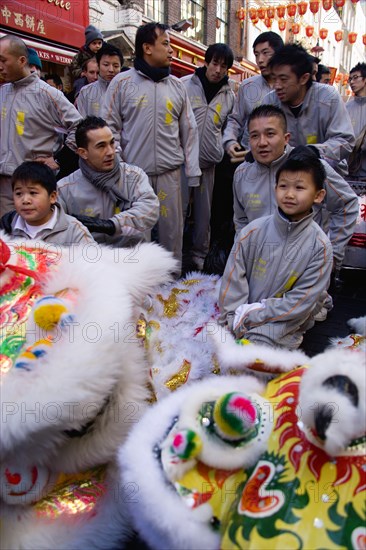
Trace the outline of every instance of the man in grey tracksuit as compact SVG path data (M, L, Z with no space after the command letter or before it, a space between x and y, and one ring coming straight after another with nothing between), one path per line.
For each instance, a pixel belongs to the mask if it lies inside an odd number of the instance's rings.
M160 214L158 224L158 240L181 261L183 233L183 218L181 192L181 166L184 164L189 186L198 186L201 173L198 160L199 148L198 130L184 84L169 73L173 53L165 25L150 23L139 28L136 35L136 51L135 67L115 77L109 86L105 98L102 114L114 134L116 141L121 147L123 159L140 167L147 173L151 184L160 201Z
M5 36L0 39L0 73L7 82L0 87L0 102L2 110L0 125L0 210L2 214L14 208L11 186L11 176L15 169L23 162L27 160L36 160L45 164L54 170L59 169L53 157L57 150L58 135L57 128L63 128L67 134L66 143L71 149L76 149L74 138L75 128L81 117L77 110L65 97L62 93L39 79L37 73L31 73L29 68L27 48L22 40L14 36Z
M308 148L305 153L293 160L289 159L282 166L276 180L276 196L278 207L272 215L254 220L239 232L228 260L221 283L219 303L221 313L220 322L232 330L237 338L245 338L251 342L294 349L300 345L303 333L314 325L314 316L318 311L320 297L327 289L332 268L332 247L326 235L313 219L312 204L323 200L325 172L319 160Z
M209 249L210 239L210 227L211 207L214 183L215 165L221 161L223 156L222 131L228 116L232 109L235 96L228 83L227 73L233 62L233 54L230 48L224 44L217 43L209 46L205 54L205 65L196 69L194 74L181 78L185 85L198 127L200 148L199 153L199 160L202 173L199 187L193 188L193 205L194 219L191 256L201 270ZM182 182L183 200L183 211L185 216L189 200L189 188L184 177Z
M277 170L285 163L294 148L285 143L285 133L283 133L283 153L269 165L258 162L255 147L252 151L254 162L245 162L238 167L234 176L233 192L234 196L234 222L237 235L242 228L255 219L272 214L277 208L275 196L275 178ZM322 203L314 205L314 219L329 236L333 249L335 269L340 269L347 244L352 235L358 213L358 198L347 182L325 161L321 160L326 172L326 179L324 185L326 192L325 198Z
M366 63L359 63L351 69L349 82L352 90L355 95L346 104L346 108L349 115L355 132L356 140L356 144L355 149L352 154L355 160L349 164L349 181L361 181L366 182Z
M130 246L150 238L151 229L157 221L159 214L159 201L150 185L146 174L138 167L122 162L116 154L113 135L103 119L95 117L88 117L79 124L76 133L77 152L80 158L80 169L62 179L58 183L58 192L59 200L67 213L74 215L85 225L89 228L97 242L109 244L115 246Z
M54 218L49 221L48 227L44 228L33 237L27 231L27 227L20 215L15 214L12 220L9 233L16 238L23 238L27 239L40 240L64 246L71 246L75 244L85 244L96 243L87 228L80 223L77 219L72 216L65 214L60 205L56 203L54 206ZM11 212L5 216L11 215Z
M288 130L291 134L290 141L291 146L304 145L313 145L318 148L322 157L330 163L335 170L341 174L347 174L347 159L353 148L355 141L355 137L350 118L340 95L333 87L315 82L311 80L312 66L312 61L308 53L300 45L287 44L277 51L269 63L274 81L274 89L262 99L262 104L269 104L278 106L282 108L286 116Z
M105 42L96 55L96 59L98 63L99 71L98 80L83 87L80 91L76 101L77 108L83 118L87 116L100 116L101 107L108 87L111 81L121 70L123 63L123 56L119 49Z
M245 159L240 149L247 150L248 146L247 118L253 109L260 104L264 96L268 94L272 89L271 84L271 74L268 65L271 58L278 49L283 46L283 39L277 34L270 30L259 35L255 40L253 44L253 50L257 65L261 74L244 80L239 87L234 104L234 108L228 118L223 134L223 141L224 147L227 152L234 161L241 161Z

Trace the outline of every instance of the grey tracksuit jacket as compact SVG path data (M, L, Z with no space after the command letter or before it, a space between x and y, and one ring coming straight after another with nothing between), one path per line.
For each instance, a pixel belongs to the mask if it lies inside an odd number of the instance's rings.
M151 186L145 173L138 167L121 162L120 167L121 174L119 182L119 186L124 196L125 204L122 211L116 213L115 205L109 195L98 189L78 170L58 182L58 189L59 199L66 212L70 214L85 215L103 219L112 219L116 227L116 235L112 237L95 233L96 242L106 242L110 244L117 244L130 227L140 232L142 237L144 232L148 231L156 224L159 214L159 202Z
M318 147L322 156L336 168L339 162L348 157L353 148L355 141L354 133L350 118L340 95L332 86L313 82L305 96L300 114L296 119L287 104L282 103L278 98L276 92L272 91L263 98L262 104L272 104L281 107L285 113L287 122L287 129L291 133L290 142L291 146L313 144Z
M74 137L76 127L81 118L77 110L66 98L63 93L48 85L39 78L35 72L28 76L13 83L8 83L0 86L0 102L2 113L0 124L0 174L10 176L16 167L26 160L33 160L38 156L53 156L56 148L59 135L55 128L62 128L67 132L66 143L71 149L76 149Z
M313 220L311 214L297 222L290 222L277 209L274 214L254 221L240 231L229 257L222 280L219 301L221 314L220 321L232 328L235 311L241 304L251 304L266 299L264 308L251 311L235 331L236 337L244 337L257 342L291 347L289 336L295 333L302 333L301 329L316 305L321 293L327 289L332 267L332 246L321 228Z
M158 82L153 81L141 72L133 68L128 71L116 75L109 86L104 99L101 116L106 120L122 150L122 156L125 161L139 166L150 176L158 175L177 169L184 163L187 178L196 178L201 175L198 158L199 142L197 126L184 84L177 78L170 75Z
M100 116L101 106L110 81L105 80L99 76L97 81L89 84L85 86L81 89L77 98L76 105L80 115L84 118L87 116Z
M225 149L234 142L238 142L246 149L248 149L248 142L247 119L252 110L261 104L262 100L272 89L263 76L259 75L248 78L240 84L235 100L234 107L228 118L226 126L223 135L223 142Z
M234 222L237 233L250 222L260 217L272 214L277 208L275 196L275 178L277 170L287 159L293 147L287 146L283 155L269 166L261 164L256 161L252 163L244 162L235 170L233 187L234 203ZM322 160L327 176L325 183L326 196L322 204L313 206L315 220L329 236L333 249L336 265L340 266L344 256L346 246L353 232L358 213L358 200L356 195L349 185L327 162Z
M366 97L355 97L346 103L346 108L351 120L354 130L356 138L365 130L366 126ZM366 180L366 137L362 143L361 150L361 165L359 171L355 174L350 174L350 178L351 180L353 175Z
M40 240L65 246L70 246L74 244L82 244L95 243L93 237L85 226L75 218L65 213L59 204L55 204L58 212L57 221L53 229L44 229L40 234L35 237L35 240ZM19 216L17 213L12 222L12 230L11 235L18 238L30 239L27 233L19 228L15 228Z
M233 107L235 96L229 85L224 84L208 105L203 87L199 78L196 73L182 78L181 80L185 85L198 127L200 148L199 155L200 168L204 169L220 162L223 156L222 130Z

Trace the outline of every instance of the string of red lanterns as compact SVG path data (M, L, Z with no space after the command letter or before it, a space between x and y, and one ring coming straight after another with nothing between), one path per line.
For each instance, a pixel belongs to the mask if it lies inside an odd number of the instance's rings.
M295 17L297 12L302 17L306 14L308 8L314 16L318 13L321 4L325 12L331 9L334 1L335 6L341 10L344 6L347 0L310 0L308 1L302 0L296 4L293 0L287 4L281 4L275 7L273 6L246 9L242 6L237 10L236 15L242 26L247 15L254 26L261 20L267 28L271 28L274 20L277 14L279 31L283 32L287 28L286 13L291 18ZM294 35L299 34L301 27L299 23L293 22L290 30ZM307 25L305 28L306 37L311 38L314 34L314 25ZM348 35L348 41L352 46L357 40L357 32L350 32ZM322 27L319 31L319 36L323 41L328 37L328 29ZM340 42L343 38L343 30L336 30L334 33L335 41ZM362 39L363 43L366 47L366 34L362 34ZM357 4L360 0L350 0L353 4Z

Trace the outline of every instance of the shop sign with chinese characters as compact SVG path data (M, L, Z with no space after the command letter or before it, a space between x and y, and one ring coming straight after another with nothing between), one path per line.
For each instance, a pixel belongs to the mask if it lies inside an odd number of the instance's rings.
M25 0L21 2L13 0L6 0L1 3L0 12L0 23L2 27L7 27L22 33L26 33L63 44L80 48L85 42L84 30L89 21L88 6L88 2L83 0Z

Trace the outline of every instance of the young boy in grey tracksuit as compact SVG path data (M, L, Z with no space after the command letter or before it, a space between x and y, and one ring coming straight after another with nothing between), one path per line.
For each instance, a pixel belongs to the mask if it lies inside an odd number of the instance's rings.
M48 166L32 161L27 161L20 165L14 172L12 179L13 196L16 210L5 214L1 220L2 228L12 236L19 238L40 240L66 246L81 244L96 243L86 227L75 218L66 214L57 202L57 185L56 178L53 172Z
M310 150L287 160L276 173L276 197L278 208L274 214L255 220L241 230L236 239L224 272L220 290L220 322L231 330L237 338L243 338L254 343L296 349L302 342L303 333L313 326L320 296L328 287L332 266L332 247L326 235L313 219L312 205L322 201L325 195L324 187L325 171L323 165L313 152Z

